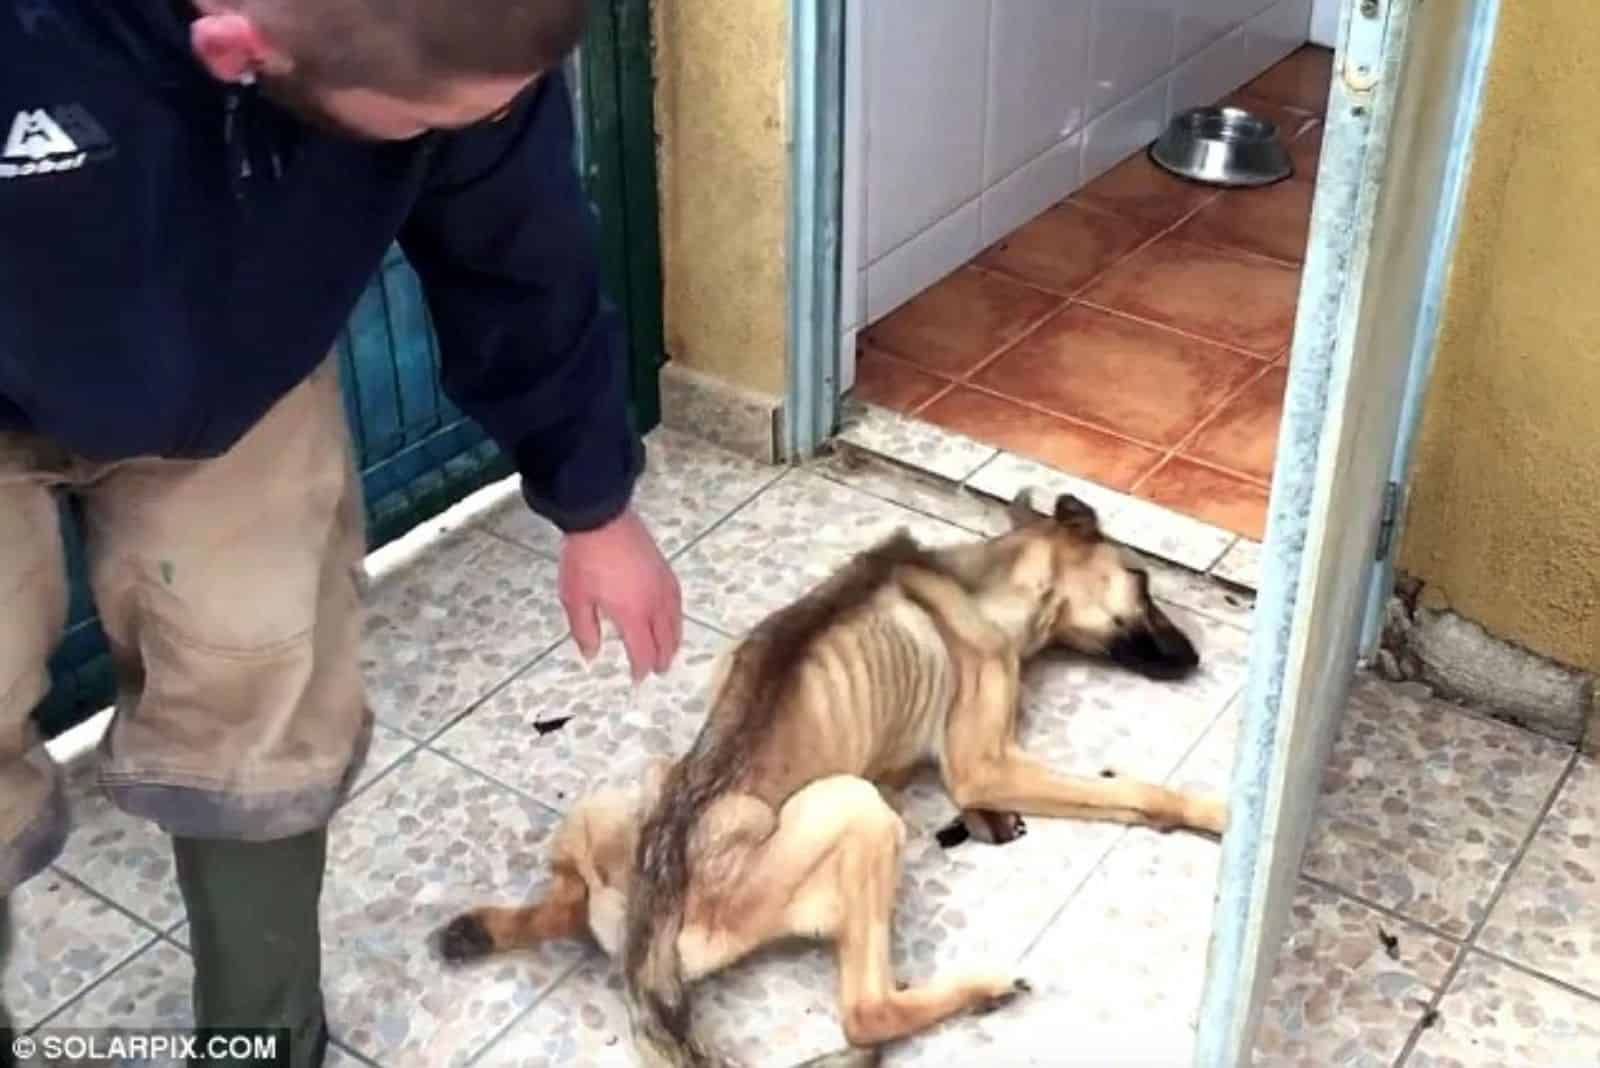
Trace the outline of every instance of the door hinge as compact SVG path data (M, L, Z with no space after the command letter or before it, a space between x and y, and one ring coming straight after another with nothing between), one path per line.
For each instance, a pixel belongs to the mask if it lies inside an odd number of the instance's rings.
M1379 562L1385 560L1391 551L1398 517L1400 498L1400 486L1398 482L1391 481L1385 485L1375 557Z
M1384 49L1389 13L1389 0L1360 0L1350 15L1349 31L1345 43L1342 76L1348 91L1355 94L1370 93L1378 83L1384 60Z

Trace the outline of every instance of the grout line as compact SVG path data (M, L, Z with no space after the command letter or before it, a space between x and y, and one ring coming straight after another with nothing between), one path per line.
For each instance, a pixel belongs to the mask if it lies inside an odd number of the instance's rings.
M560 637L538 652L500 681L487 689L478 697L469 702L462 710L447 719L429 735L421 736L390 724L384 724L424 746L428 746L494 699L564 645L570 636L570 630L564 629Z
M524 677L563 647L570 637L570 629L564 629L562 635L442 724L429 735L422 737L385 721L385 726L416 744L407 756L422 747L436 753L435 745L443 736ZM789 475L787 470L768 480L699 535L686 541L684 545L668 557L669 562L676 562L735 515ZM352 794L363 793L405 760L403 756ZM542 560L549 558L517 542L510 542L495 535L495 540L503 544L510 544Z
M988 533L946 516L940 515L918 505L883 495L866 487L853 484L841 475L826 471L817 471L817 476L836 484L865 494L877 500L928 519L938 521L981 538L990 537ZM965 489L966 482L946 481L952 493L973 493ZM994 458L990 458L983 466L987 466Z
M1195 342L1218 348L1247 357L1258 363L1269 365L1275 361L1282 350L1278 347L1266 354L1245 348L1239 345L1209 337L1102 303L1098 302L1087 296L1078 296L1075 301L1093 310Z
M1081 878L1028 943L1018 961L1024 960L1038 947L1050 930L1066 912L1092 878L1103 869L1111 854L1131 836L1135 827L1124 827L1112 839ZM1162 785L1170 784L1224 718L1237 704L1243 691L1243 679L1240 688L1223 700L1213 719L1204 726L1162 779Z
M1554 986L1580 999L1600 1005L1600 992L1591 991L1567 981L1548 974L1503 955L1474 946L1468 951L1543 983Z
M1497 881L1477 921L1471 926L1468 936L1462 941L1463 950L1452 962L1427 1006L1426 1013L1437 1013L1447 993L1451 989L1465 962L1472 953L1479 952L1476 943L1537 837L1578 764L1579 755L1575 749L1531 824L1514 855ZM1421 1040L1423 1033L1420 1018L1412 1029L1394 1064L1394 1068L1403 1068Z
M1270 365L1277 357L1279 349L1266 355L1232 343L1205 336L1124 310L1098 303L1080 295L1073 302L1100 313L1185 340L1202 344L1248 358L1255 363Z
M456 767L511 793L524 802L532 805L559 820L565 815L564 811L529 794L523 789L506 782L495 775L483 769L467 763L451 753L428 746L420 747L430 755L451 764Z
M1172 459L1181 458L1208 468L1240 478L1260 488L1270 489L1270 485L1264 485L1255 479L1240 472L1190 456L1185 453L1204 432L1220 420L1225 411L1230 407L1251 388L1267 377L1274 369L1275 365L1269 363L1259 368L1222 399L1214 408L1200 419L1193 428L1174 445L1162 461L1163 466ZM1136 488L1151 476L1153 471L1136 482Z
M18 1029L35 1035L66 1015L67 1011L83 1004L97 990L109 982L112 975L116 975L150 950L162 942L162 935L158 934L144 940L135 950L110 966L105 972L84 985L82 989L46 1013L40 1022ZM146 928L150 924L140 924ZM112 905L116 902L106 902Z
M1320 877L1309 875L1302 871L1299 876L1301 882L1363 907L1396 922L1416 929L1432 937L1446 941L1464 951L1466 947L1462 937L1452 935L1428 923L1407 915L1390 906L1386 906L1355 891L1346 888Z
M329 1030L330 1034L329 1039L330 1045L338 1048L339 1052L347 1058L366 1068L382 1068L378 1061L374 1060L347 1043L339 1040L333 1036L333 1028L330 1024Z
M585 962L584 955L580 954L578 959L534 997L532 1001L521 1012L517 1013L505 1024L475 1053L465 1062L467 1068L477 1064L485 1057L516 1027L525 1021L566 982L582 968Z

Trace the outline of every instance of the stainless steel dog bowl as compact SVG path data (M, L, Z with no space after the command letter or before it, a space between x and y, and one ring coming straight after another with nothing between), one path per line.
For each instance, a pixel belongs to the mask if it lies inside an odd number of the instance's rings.
M1150 158L1165 170L1191 181L1223 186L1263 186L1291 176L1294 167L1274 121L1233 106L1212 106L1190 109L1174 117L1160 138L1149 147Z

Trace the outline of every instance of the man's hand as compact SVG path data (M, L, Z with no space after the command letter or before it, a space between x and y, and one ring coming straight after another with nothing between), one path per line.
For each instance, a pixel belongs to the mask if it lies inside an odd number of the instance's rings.
M631 508L603 527L566 536L562 547L558 583L561 602L567 614L575 641L585 659L593 659L601 645L601 616L608 618L621 633L636 683L652 672L663 674L671 665L680 645L682 629L681 594L678 581L640 518Z

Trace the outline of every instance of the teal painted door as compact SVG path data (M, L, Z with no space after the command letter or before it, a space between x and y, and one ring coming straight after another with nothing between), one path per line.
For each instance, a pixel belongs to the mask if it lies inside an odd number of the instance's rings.
M513 473L509 461L476 424L461 413L439 390L437 342L418 281L398 249L393 249L360 300L339 343L347 415L359 456L372 542L376 546L397 537L485 485ZM639 431L649 431L660 419L657 380L663 356L656 194L649 0L598 0L588 37L574 61L572 82L580 129L578 160L595 210L608 294L625 316L631 351L631 411ZM114 698L114 680L85 576L82 549L71 507L64 504L72 597L68 628L52 662L54 688L35 715L49 737L87 718Z

